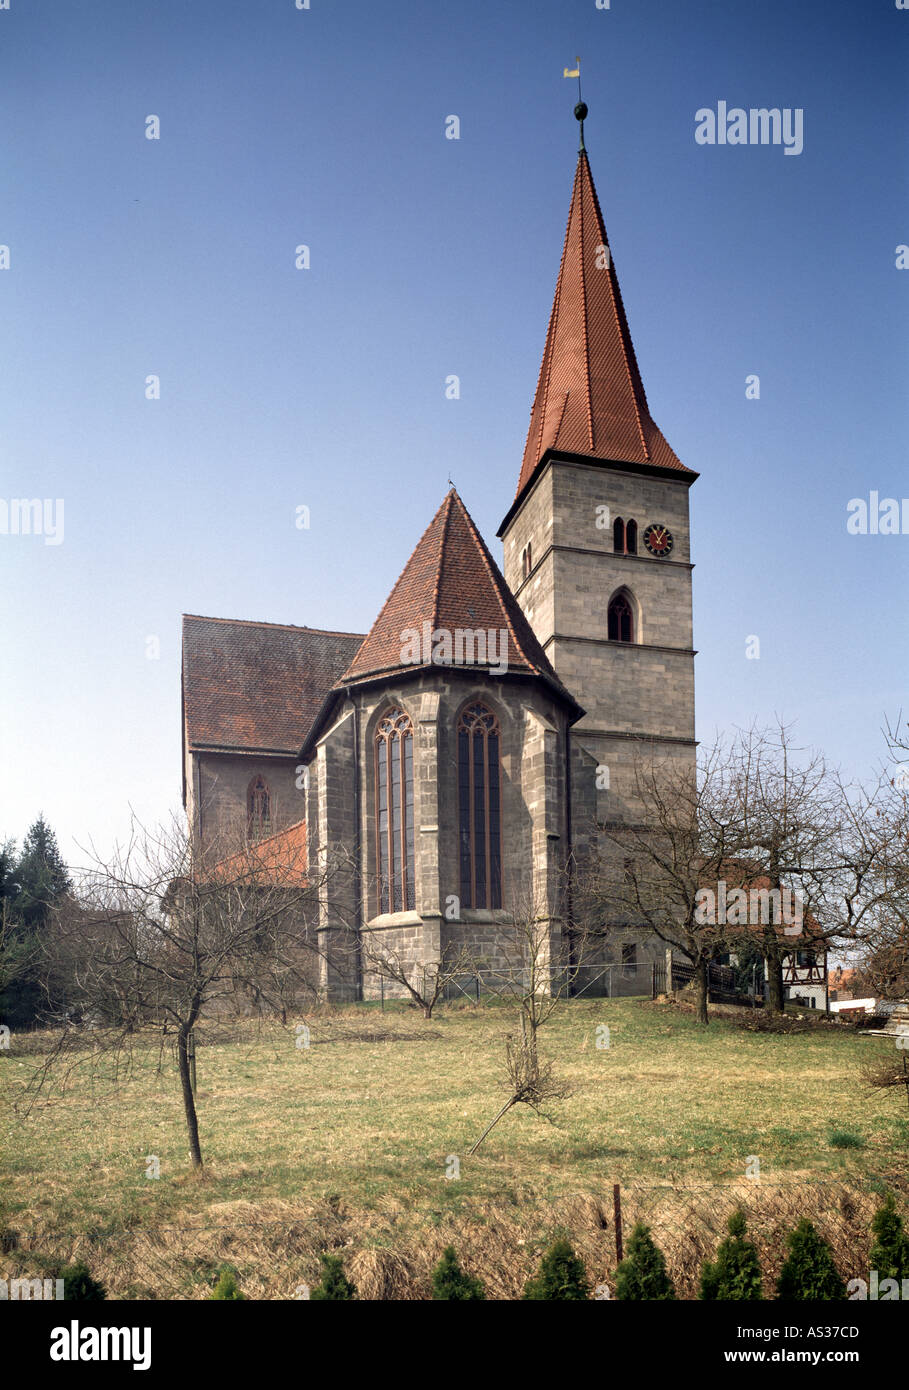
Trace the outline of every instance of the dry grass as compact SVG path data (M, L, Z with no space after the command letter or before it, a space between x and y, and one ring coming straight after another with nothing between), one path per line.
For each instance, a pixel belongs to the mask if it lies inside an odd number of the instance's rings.
M542 1053L573 1091L548 1123L517 1106L471 1159L466 1151L504 1099L503 1041L515 1024L510 1011L496 1007L447 1007L427 1023L408 1010L336 1009L309 1017L311 1047L298 1050L294 1030L238 1024L234 1034L198 1048L203 1175L189 1171L176 1080L169 1066L158 1072L154 1048L138 1046L132 1071L117 1081L86 1066L24 1117L9 1108L40 1060L38 1039L2 1055L5 1103L2 1134L5 1224L22 1234L12 1273L28 1273L82 1255L115 1296L207 1298L219 1264L233 1263L251 1297L287 1298L318 1277L318 1253L337 1250L364 1297L425 1298L431 1269L448 1242L494 1297L515 1298L556 1228L568 1231L595 1282L608 1282L615 1264L611 1183L622 1182L627 1232L638 1213L650 1221L684 1293L702 1256L713 1251L733 1205L744 1202L769 1275L778 1267L784 1234L801 1213L813 1214L853 1262L861 1256L873 1203L871 1179L905 1173L909 1126L890 1096L863 1087L860 1066L886 1053L888 1043L845 1032L784 1036L743 1031L721 1018L705 1033L678 1010L633 1000L576 1002L557 1015L541 1034ZM845 1127L859 1136L864 1147L843 1151L830 1147L829 1134ZM762 1185L742 1180L747 1156L761 1158ZM610 1025L610 1049L596 1048L596 1025ZM160 1158L160 1180L145 1177L147 1155ZM449 1155L460 1156L460 1178L446 1179Z

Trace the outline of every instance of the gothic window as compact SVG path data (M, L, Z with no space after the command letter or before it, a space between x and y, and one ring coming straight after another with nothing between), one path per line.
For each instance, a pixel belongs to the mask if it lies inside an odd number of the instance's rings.
M461 905L468 908L500 908L502 904L501 875L500 780L500 738L498 721L492 711L482 703L471 703L462 710L458 725L459 828L460 891Z
M624 554L625 550L625 524L622 518L618 517L614 520L613 529L613 545L614 553L620 554Z
M378 912L383 913L413 910L415 905L414 876L414 820L413 727L409 716L397 706L388 710L379 721L375 737L375 775L376 783Z
M617 641L634 642L634 626L632 610L629 602L625 594L620 592L611 601L608 611L608 639Z
M637 960L637 954L636 943L632 942L630 943L623 943L621 949L622 956L623 976L627 978L633 977L636 972Z
M522 551L522 579L526 579L530 573L532 566L532 547L529 541Z
M247 794L247 836L250 841L257 841L271 833L271 801L269 789L264 777L260 773L250 782Z
M627 554L637 555L637 523L633 520L629 520L626 525L626 540L625 549Z

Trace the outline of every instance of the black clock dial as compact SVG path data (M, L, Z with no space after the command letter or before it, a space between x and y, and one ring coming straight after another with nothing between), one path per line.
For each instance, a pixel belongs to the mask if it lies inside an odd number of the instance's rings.
M643 532L644 544L649 552L656 557L663 558L669 555L673 547L673 536L666 526L658 523L650 523Z

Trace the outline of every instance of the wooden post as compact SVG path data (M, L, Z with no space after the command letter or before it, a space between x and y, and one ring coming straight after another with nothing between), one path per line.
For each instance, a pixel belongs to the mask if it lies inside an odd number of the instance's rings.
M667 947L665 953L666 967L666 991L667 995L671 996L673 992L673 978L672 974L673 964L673 952L672 947Z
M617 1263L623 1260L623 1239L621 1206L620 1185L616 1183L613 1188L615 1239Z
M655 999L656 995L656 985L655 966L655 962L651 962L651 973L652 977L651 982L651 1000Z
M385 998L384 975L380 975L380 988L381 1008L383 1012L385 1008Z

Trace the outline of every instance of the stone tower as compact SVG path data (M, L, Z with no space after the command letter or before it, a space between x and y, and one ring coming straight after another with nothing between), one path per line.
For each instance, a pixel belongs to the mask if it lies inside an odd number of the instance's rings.
M698 475L681 463L651 418L630 335L614 265L582 137L561 264L516 496L501 526L505 577L557 674L585 710L571 737L589 777L594 762L609 793L595 797L597 819L619 819L629 814L634 756L694 763L694 679L688 490ZM589 801L582 797L577 814L590 816Z

